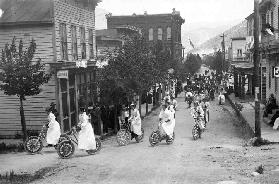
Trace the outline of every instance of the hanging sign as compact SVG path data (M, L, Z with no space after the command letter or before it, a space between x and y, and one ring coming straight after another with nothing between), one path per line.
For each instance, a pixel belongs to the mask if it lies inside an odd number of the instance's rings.
M57 78L61 78L68 79L68 70L61 70L57 72Z
M87 68L87 60L78 60L80 61L76 61L76 67L78 68L82 67L80 68Z
M279 67L274 67L274 72L273 70L274 74L274 77L279 77Z

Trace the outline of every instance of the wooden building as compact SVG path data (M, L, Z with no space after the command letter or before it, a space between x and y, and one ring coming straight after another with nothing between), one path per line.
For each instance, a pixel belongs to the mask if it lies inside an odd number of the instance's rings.
M16 36L17 41L22 39L26 47L33 38L37 45L35 58L41 58L46 65L46 70L54 72L52 79L42 87L42 93L36 96L28 97L24 104L27 125L27 129L39 130L43 124L48 119L44 109L53 101L58 105L56 107L59 112L59 119L63 131L69 130L78 120L78 109L82 106L86 107L94 105L96 98L96 59L95 22L95 8L100 0L27 0L23 1L15 0L10 0L1 5L3 13L0 19L0 50ZM19 110L19 101L17 97L4 95L0 90L0 137L12 137L17 133L21 133L21 128Z

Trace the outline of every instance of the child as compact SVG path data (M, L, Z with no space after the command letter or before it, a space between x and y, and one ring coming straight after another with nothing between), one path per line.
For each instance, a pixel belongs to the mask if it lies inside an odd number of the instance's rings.
M80 121L78 125L81 129L78 136L78 148L84 150L95 150L96 148L96 144L94 132L91 123L89 122L89 118L87 114L86 113L84 108L80 108L81 112L81 113L79 116L79 121Z

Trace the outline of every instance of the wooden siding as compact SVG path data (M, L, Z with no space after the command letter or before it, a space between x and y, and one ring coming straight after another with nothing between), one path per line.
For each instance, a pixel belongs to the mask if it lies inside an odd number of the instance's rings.
M0 29L0 49L3 49L6 43L11 43L12 38L15 36L18 42L21 38L22 39L26 47L32 38L34 38L36 42L37 46L36 54L34 59L41 58L43 63L50 63L54 62L53 57L52 36L52 27L50 26L32 27L28 26L24 27L23 26L19 27L14 26L12 27L5 27ZM55 80L53 79L46 84L42 87L42 93L36 96L28 97L24 102L24 106L27 128L28 129L33 129L37 130L41 129L42 123L43 122L47 121L47 116L45 112L45 108L52 102L55 102ZM0 91L0 138L7 137L12 137L17 133L21 133L21 126L19 108L19 101L18 97L14 96L8 96L3 93L3 91ZM46 70L49 70L49 66L46 64Z
M72 43L71 36L71 25L72 25L76 26L77 30L78 55L78 60L81 60L81 55L80 34L79 27L85 27L86 43L86 58L89 59L89 46L88 41L89 37L88 33L88 29L92 29L93 31L93 49L95 57L96 55L96 41L95 37L96 33L95 28L95 11L93 10L88 10L80 8L76 6L72 5L72 2L68 0L70 2L58 0L54 0L54 13L55 25L56 43L56 47L57 61L61 60L61 55L59 29L59 23L66 23L67 31L68 53L69 62L70 61L74 61L72 56L71 43Z

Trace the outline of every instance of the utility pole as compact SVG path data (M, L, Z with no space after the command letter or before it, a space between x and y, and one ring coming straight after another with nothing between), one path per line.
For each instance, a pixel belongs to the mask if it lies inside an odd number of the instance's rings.
M225 35L224 32L222 36L219 37L222 37L222 47L223 55L222 68L222 73L223 75L224 66L226 57L225 54Z
M261 133L260 114L260 110L259 91L260 88L259 83L259 65L260 61L259 54L259 0L254 0L254 75L255 93L255 138L256 136L259 140L261 137Z

